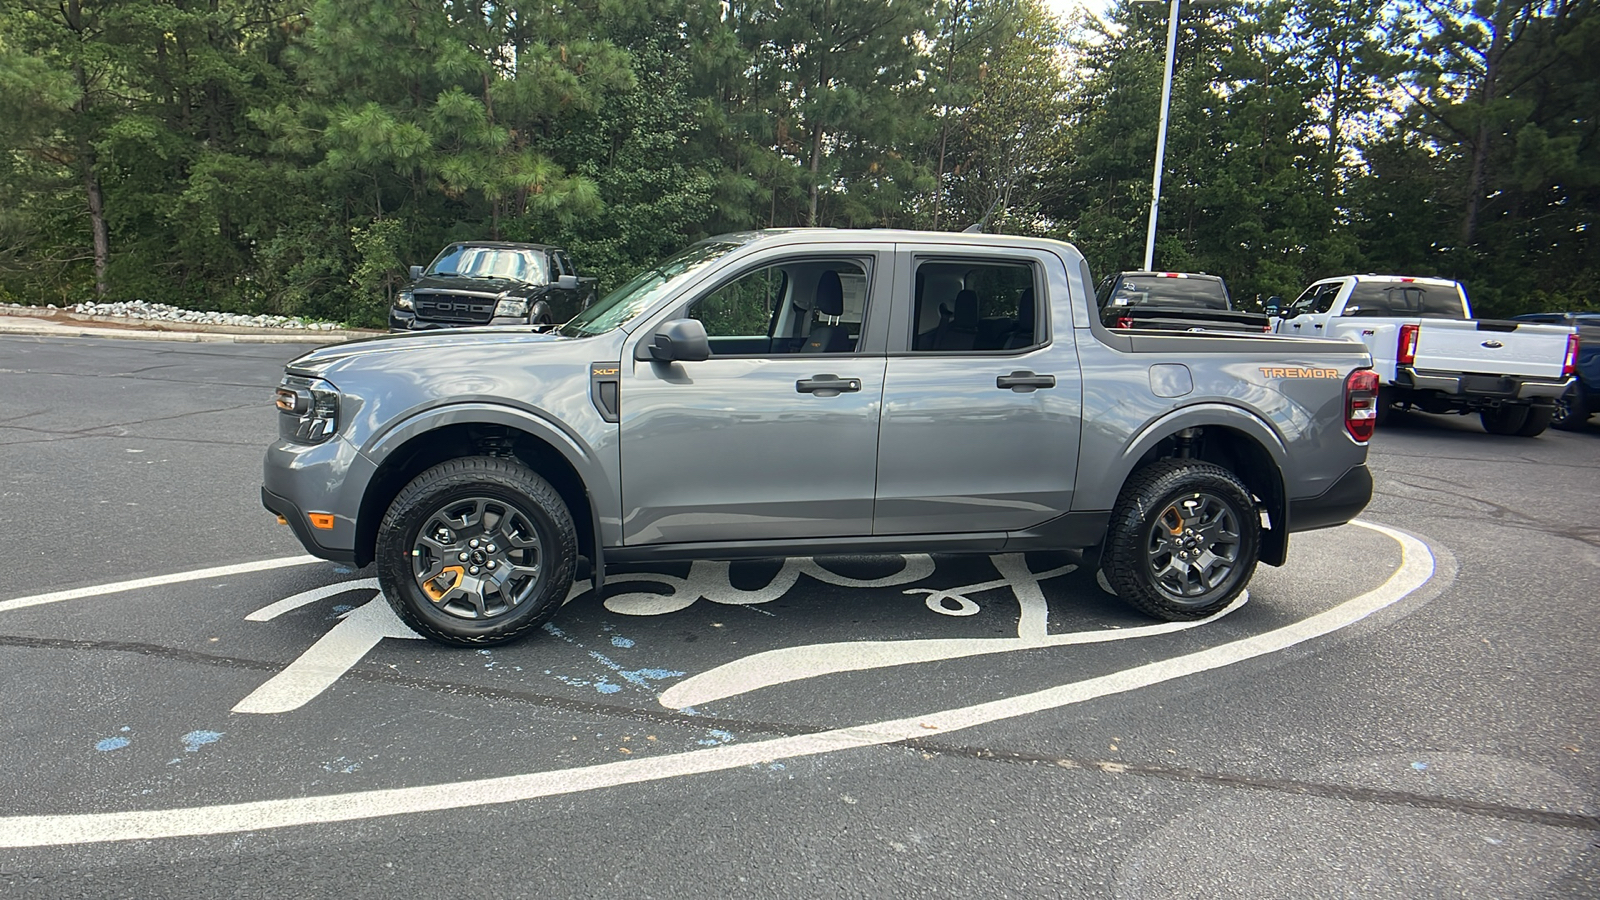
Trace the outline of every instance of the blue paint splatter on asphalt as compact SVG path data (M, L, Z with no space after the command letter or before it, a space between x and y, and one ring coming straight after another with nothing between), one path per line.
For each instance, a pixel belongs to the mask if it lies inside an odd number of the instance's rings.
M707 732L710 737L697 741L698 745L703 746L716 746L736 740L735 736L731 733L727 731L719 729L712 729Z
M611 642L614 647L626 649L634 647L636 642L625 637L616 636L611 638Z
M120 737L113 737L100 740L95 745L95 750L103 752L112 751L123 748L129 745L130 741L126 738Z
M203 746L217 742L225 735L221 732L202 730L195 730L183 736L182 740L186 751L191 753L199 751Z
M596 689L603 694L611 694L616 693L622 690L622 686L603 681L596 685Z
M604 655L594 651L589 651L590 657L628 682L642 688L651 688L650 682L683 676L686 672L655 668L643 668L635 670L624 670L622 666Z

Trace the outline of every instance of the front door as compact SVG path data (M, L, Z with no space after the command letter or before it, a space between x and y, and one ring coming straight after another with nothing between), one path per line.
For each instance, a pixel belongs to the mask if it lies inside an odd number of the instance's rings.
M663 363L624 357L620 424L624 545L860 536L871 534L880 410L886 359L880 340L868 333L875 277L888 278L875 253L850 252L771 256L740 268L638 332L647 345L660 321L688 316L705 324L714 355L705 361Z

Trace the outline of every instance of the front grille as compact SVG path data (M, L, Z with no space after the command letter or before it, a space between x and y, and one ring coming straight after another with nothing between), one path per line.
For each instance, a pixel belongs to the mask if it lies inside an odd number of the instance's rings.
M419 319L457 323L486 324L491 320L496 303L496 299L455 295L446 293L417 291L414 295L415 312Z

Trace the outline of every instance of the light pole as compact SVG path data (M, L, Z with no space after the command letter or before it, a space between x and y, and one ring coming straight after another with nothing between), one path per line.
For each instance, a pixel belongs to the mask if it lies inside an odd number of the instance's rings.
M1171 0L1166 48L1166 56L1157 144L1153 176L1152 191L1143 269L1147 271L1153 271L1153 259L1164 159L1164 154L1169 113L1180 0Z

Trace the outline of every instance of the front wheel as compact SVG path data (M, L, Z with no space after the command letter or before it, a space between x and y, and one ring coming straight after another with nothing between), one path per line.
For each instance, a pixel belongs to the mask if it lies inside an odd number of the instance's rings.
M1201 619L1221 611L1235 599L1252 577L1260 552L1260 517L1250 491L1232 472L1213 464L1183 458L1157 461L1136 473L1122 490L1112 514L1102 567L1119 597L1146 614L1172 622Z
M435 642L458 646L486 646L514 640L543 624L558 609L572 583L577 553L576 533L569 511L552 485L516 461L490 457L468 457L439 464L419 474L395 498L380 524L375 557L381 589L398 616L412 629Z

